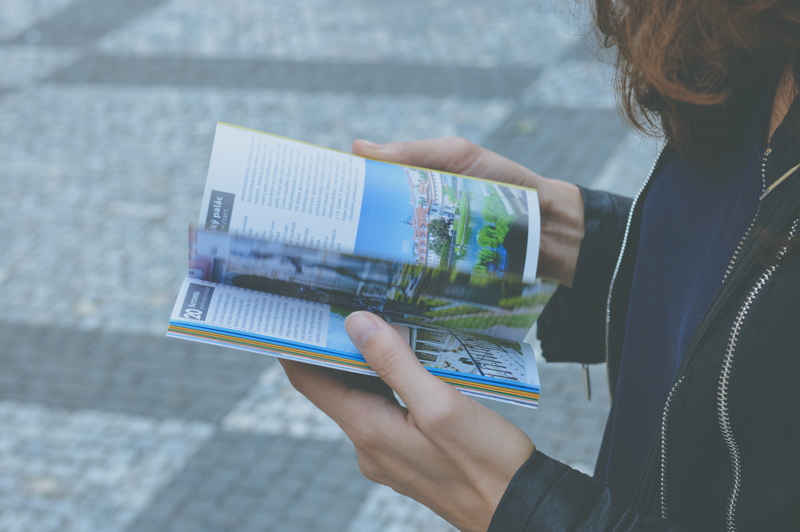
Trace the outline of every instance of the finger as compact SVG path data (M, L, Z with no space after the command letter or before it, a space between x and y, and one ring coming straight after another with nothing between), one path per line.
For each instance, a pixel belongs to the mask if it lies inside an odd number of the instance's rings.
M361 374L345 372L341 372L341 377L345 383L354 388L357 388L366 392L370 392L381 395L389 399L393 402L397 403L393 390L383 381L378 377Z
M397 405L397 402L391 390L382 382L378 379L364 375L359 375L305 363L283 359L279 359L292 385L296 389L327 415L344 428L342 422L353 409L365 404L369 396L379 396L380 400Z
M378 377L328 368L281 358L279 361L294 387L304 395L311 400L309 395L317 397L316 389L321 386L323 391L327 389L332 390L340 385L347 389L356 389L381 395L396 403L393 391ZM319 396L318 403L322 400L323 396Z
M353 153L364 157L432 169L529 187L539 188L542 178L530 170L496 153L476 145L458 136L424 140L378 144L364 140L355 140L352 146Z
M293 387L309 399L314 404L327 413L326 404L339 399L351 389L344 381L336 371L322 367L284 359L278 359Z
M455 173L464 173L480 155L481 148L463 139L455 137L379 144L363 140L356 140L352 147L353 153L361 156L404 164L443 170Z
M394 329L380 318L367 312L360 311L349 315L345 322L345 328L371 368L397 393L409 409L422 408L430 409L432 405L446 404L452 400L460 400L464 397L452 387L436 378L424 368L403 337Z

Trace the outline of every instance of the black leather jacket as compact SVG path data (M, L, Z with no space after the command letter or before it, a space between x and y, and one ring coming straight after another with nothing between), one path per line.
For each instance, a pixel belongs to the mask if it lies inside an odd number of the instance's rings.
M664 408L661 426L630 508L616 503L605 486L537 451L513 478L494 515L489 531L544 530L800 530L800 237L800 170L796 171L762 199L755 221L731 261L731 266L690 344ZM606 193L584 190L586 228L573 289L559 288L539 320L539 334L547 361L607 362L611 388L616 381L641 213L641 201L630 201ZM800 163L800 99L796 99L765 154L764 179L767 187ZM648 191L646 182L637 199Z

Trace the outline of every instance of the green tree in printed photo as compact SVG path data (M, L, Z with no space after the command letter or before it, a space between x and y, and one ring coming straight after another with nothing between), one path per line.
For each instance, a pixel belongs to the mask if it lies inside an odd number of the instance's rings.
M480 273L484 273L490 270L490 264L495 268L499 266L502 260L499 249L504 243L511 227L515 220L515 215L508 213L497 191L493 192L485 201L482 211L482 215L485 225L478 231L477 242L480 247L477 264L474 270Z
M451 246L452 240L451 230L452 226L452 221L441 218L438 218L431 221L428 226L428 232L432 242L432 249L438 253L440 253L445 249L449 252Z

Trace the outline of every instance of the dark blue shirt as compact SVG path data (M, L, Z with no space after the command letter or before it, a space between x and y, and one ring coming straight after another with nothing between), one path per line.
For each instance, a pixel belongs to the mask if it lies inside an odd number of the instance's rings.
M597 465L596 476L607 483L613 496L621 503L630 503L660 424L665 401L676 377L680 363L699 321L719 286L736 247L755 215L762 188L761 163L766 123L759 119L731 151L727 163L716 168L699 167L688 163L677 156L671 156L661 165L644 198L641 232L637 251L618 382Z

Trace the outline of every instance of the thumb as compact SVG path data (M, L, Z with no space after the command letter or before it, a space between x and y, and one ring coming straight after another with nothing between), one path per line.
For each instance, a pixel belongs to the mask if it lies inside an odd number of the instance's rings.
M345 322L345 327L351 339L359 349L367 362L383 381L395 391L410 410L443 401L456 396L460 398L461 394L452 387L436 378L423 367L401 334L379 317L367 312L359 311L349 315Z
M364 140L357 140L352 143L352 152L359 156L402 164L428 168L453 173L462 174L473 168L474 163L487 151L464 139L455 137L448 137L423 140L396 142L380 144Z
M378 144L364 140L353 141L352 150L354 154L372 159L432 169L445 172L459 174L539 189L543 184L543 178L530 170L496 153L476 145L462 138L454 137Z

